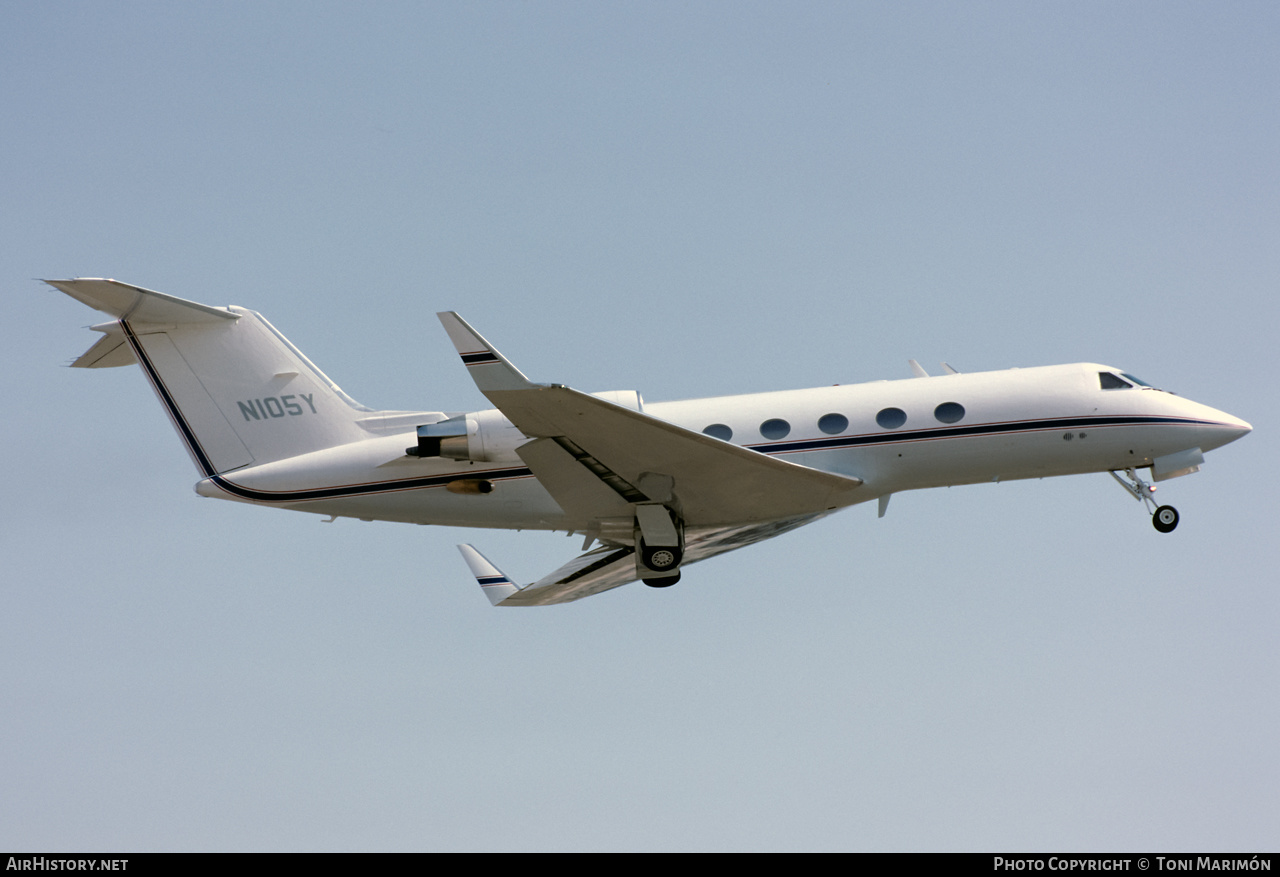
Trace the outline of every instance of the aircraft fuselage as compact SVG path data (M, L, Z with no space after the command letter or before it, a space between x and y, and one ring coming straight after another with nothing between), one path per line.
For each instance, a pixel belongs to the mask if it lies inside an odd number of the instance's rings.
M796 464L861 479L866 484L855 503L905 490L1147 467L1161 457L1194 448L1206 453L1250 431L1246 422L1213 408L1117 377L1122 373L1108 366L1083 363L643 404L633 393L598 394L653 416ZM484 459L466 460L405 455L422 415L398 415L402 427L363 441L206 478L196 487L201 494L345 517L460 526L571 530L590 526L567 516L535 479L515 450L525 439L497 410L470 413L485 441ZM491 492L458 492L447 485L458 481L485 482ZM1114 388L1104 389L1100 375L1116 375ZM271 418L263 417L260 428L271 429Z
M83 369L140 365L202 477L196 489L202 495L342 517L486 528L562 530L584 534L583 553L548 575L521 587L470 544L458 547L474 578L494 606L543 605L573 601L638 580L658 589L676 583L684 566L787 532L844 507L876 499L880 515L895 491L1105 471L1146 506L1157 531L1172 532L1180 517L1172 505L1157 506L1137 471L1148 467L1155 482L1195 472L1208 452L1251 431L1243 420L1155 388L1111 367L1088 363L929 377L912 361L913 379L646 404L635 390L587 394L563 385L532 382L454 311L436 314L472 380L493 408L451 415L438 411L376 411L357 404L257 312L238 307L213 307L103 278L50 281L51 286L114 318L93 328L103 336L72 364Z

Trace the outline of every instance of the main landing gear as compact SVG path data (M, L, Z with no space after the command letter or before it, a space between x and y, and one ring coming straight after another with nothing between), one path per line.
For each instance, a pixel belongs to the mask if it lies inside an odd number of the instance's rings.
M636 505L636 522L634 535L637 551L637 575L647 586L658 588L668 587L679 581L684 548L684 525L674 511L658 503L644 503Z
M1131 467L1124 470L1126 479L1113 470L1109 473L1124 489L1144 504L1151 515L1153 525L1158 532L1167 533L1171 532L1177 527L1180 517L1176 509L1168 505L1157 506L1151 494L1158 488L1139 478L1134 469Z

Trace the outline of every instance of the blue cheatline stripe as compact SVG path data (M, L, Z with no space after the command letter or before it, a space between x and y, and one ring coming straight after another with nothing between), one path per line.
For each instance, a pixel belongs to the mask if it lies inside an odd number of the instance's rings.
M971 426L899 431L860 435L747 445L751 449L772 455L790 452L826 450L916 441L1049 431L1160 424L1165 425L1213 426L1215 422L1190 418L1151 416L1080 416L1074 417L980 424Z
M533 476L532 472L526 467L513 467L506 469L441 475L362 484L336 486L304 490L282 491L255 490L238 485L222 475L214 475L210 478L218 487L235 496L256 501L277 503L311 501L355 496L379 494L446 486L451 481L473 479L481 475L487 480L503 480Z
M485 351L481 352L469 353L460 354L463 363L468 366L474 365L501 362L500 358L494 353L490 351Z

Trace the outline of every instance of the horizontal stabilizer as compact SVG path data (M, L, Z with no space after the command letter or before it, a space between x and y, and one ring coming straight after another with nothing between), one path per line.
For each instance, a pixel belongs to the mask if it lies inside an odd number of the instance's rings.
M238 307L217 308L108 279L47 280L48 285L113 318L90 328L103 336L71 364L75 367L98 368L138 364L205 479L253 465L263 465L368 438L362 421L374 413L353 402L260 314Z
M212 323L238 319L239 315L224 308L217 308L108 279L81 278L69 280L46 280L45 282L83 303L117 319L125 319L135 322L167 324Z
M125 366L136 363L137 359L118 325L112 324L114 331L110 330L87 351L70 364L73 368L101 368Z

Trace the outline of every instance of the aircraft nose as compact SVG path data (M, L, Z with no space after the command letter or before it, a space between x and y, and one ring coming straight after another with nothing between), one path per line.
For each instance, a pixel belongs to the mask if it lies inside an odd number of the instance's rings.
M1178 397L1181 415L1198 419L1203 426L1203 430L1199 437L1202 449L1206 451L1225 445L1242 437L1252 431L1251 424L1224 411Z
M1233 441L1248 434L1252 431L1252 426L1248 423L1239 418L1228 415L1223 424L1228 427L1230 434L1228 441Z
M1214 411L1212 419L1214 421L1213 431L1218 438L1214 445L1219 447L1242 437L1252 431L1252 426L1248 422L1221 411L1210 409Z

